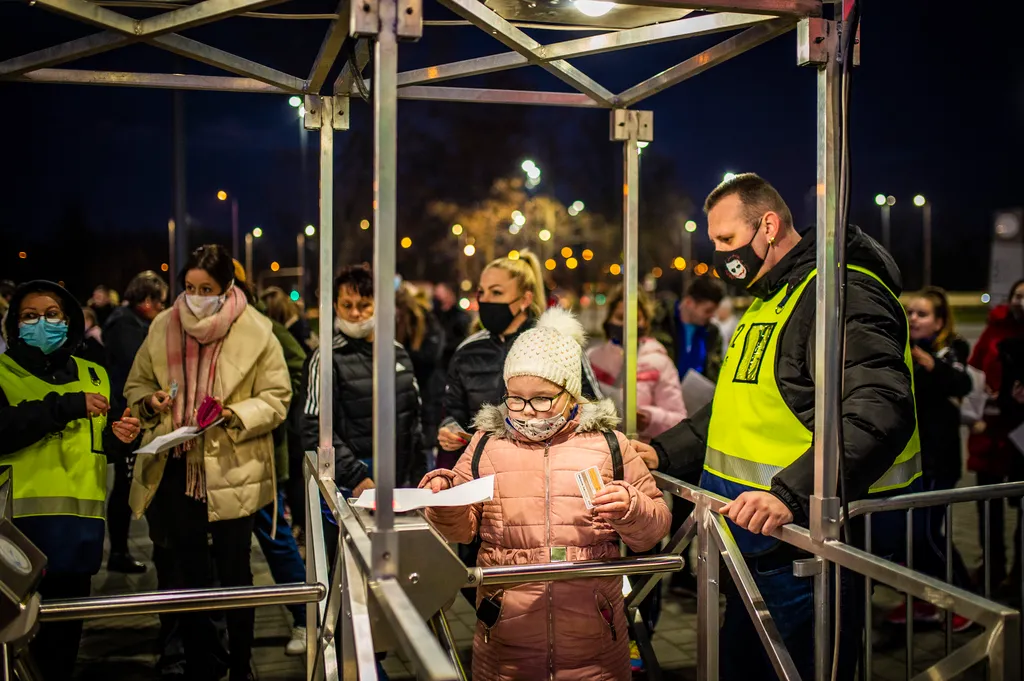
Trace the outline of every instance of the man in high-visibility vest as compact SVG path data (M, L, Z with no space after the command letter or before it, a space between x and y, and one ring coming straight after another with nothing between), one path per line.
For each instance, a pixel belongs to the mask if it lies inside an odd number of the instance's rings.
M107 462L103 448L104 433L108 428L121 442L130 443L140 434L140 422L125 412L120 420L108 419L110 384L103 367L73 356L85 332L82 309L68 291L53 282L35 281L19 286L2 323L8 351L0 357L0 465L12 466L13 522L47 557L47 569L38 590L44 601L89 596L91 576L99 570L103 549ZM62 681L72 678L83 622L44 622L30 649L45 681Z
M816 250L814 229L799 235L785 201L769 183L754 174L742 174L720 185L705 200L709 235L716 248L714 262L720 278L745 287L754 299L738 326L724 358L713 403L653 441L661 470L685 479L700 470L700 486L734 500L722 510L803 679L813 678L813 580L794 577L792 563L807 556L770 536L778 527L791 522L807 525L814 480L813 429L815 402L815 301ZM905 490L920 474L920 447L916 422L907 318L898 298L901 288L899 271L890 255L855 226L847 234L846 334L842 410L842 463L847 501ZM726 618L721 634L723 649L743 651L719 656L724 679L774 679L774 675L738 594L728 592ZM855 670L863 605L850 596L862 582L843 570L843 634L840 640L840 677Z

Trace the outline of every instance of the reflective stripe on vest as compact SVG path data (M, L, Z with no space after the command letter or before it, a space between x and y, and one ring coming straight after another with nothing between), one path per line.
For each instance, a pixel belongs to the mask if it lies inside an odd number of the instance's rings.
M102 438L107 422L106 415L92 418L86 417L69 422L62 431L52 433L23 449L4 458L4 463L13 466L13 508L15 517L63 515L103 519L106 494L107 460L103 453ZM28 401L38 401L51 394L98 393L109 399L110 387L106 372L99 365L74 357L78 373L77 380L61 385L51 384L30 373L6 354L0 356L0 388L12 406Z
M776 372L779 339L803 292L817 273L813 269L796 287L786 287L769 300L756 300L741 320L723 362L713 404L704 469L708 474L753 489L769 490L775 475L793 463L811 447L813 435L786 403L778 387ZM913 435L893 464L870 488L870 492L876 493L905 487L921 475L920 441L916 423ZM910 350L908 329L904 358L913 385L913 362ZM858 266L847 266L851 270L862 273L885 285L874 273ZM803 331L813 334L813 328Z

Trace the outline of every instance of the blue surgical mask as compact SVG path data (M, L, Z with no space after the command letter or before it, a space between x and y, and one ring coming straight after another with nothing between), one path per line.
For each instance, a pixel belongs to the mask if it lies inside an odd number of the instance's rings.
M49 355L64 345L68 334L68 325L65 320L54 321L40 319L32 323L21 323L19 327L19 338L28 345L40 349L44 354Z

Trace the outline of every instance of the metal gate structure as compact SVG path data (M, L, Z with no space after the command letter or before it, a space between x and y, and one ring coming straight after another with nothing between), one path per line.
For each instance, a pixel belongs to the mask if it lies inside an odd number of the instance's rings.
M651 574L633 592L627 605L635 633L657 678L658 668L635 607L667 572L682 568L681 551L692 537L699 537L699 677L711 681L718 679L719 556L728 568L780 678L797 679L795 669L718 509L727 500L659 473L660 488L696 504L696 512L672 540L668 555L596 562L463 570L440 575L428 561L410 571L417 557L407 546L430 545L426 553L443 562L447 547L425 522L394 515L392 505L395 480L394 348L394 298L389 295L396 269L397 109L399 99L584 107L609 110L611 139L622 143L625 329L637 327L639 189L639 143L653 141L653 112L633 109L646 98L796 28L798 65L813 67L817 80L817 253L815 353L815 486L808 530L791 524L776 531L776 537L815 556L796 568L815 579L815 678L828 679L832 667L830 583L836 569L848 569L979 622L986 632L916 678L947 679L979 661L986 660L991 680L1020 679L1020 613L839 542L841 517L837 483L844 321L842 315L845 227L839 217L841 75L837 51L853 5L809 0L632 0L599 19L585 18L567 2L510 0L438 0L461 20L423 21L421 0L340 0L336 13L315 16L330 23L308 77L295 77L182 35L197 26L244 15L289 18L260 11L284 0L202 0L194 3L31 0L32 11L49 10L101 29L85 37L0 62L0 80L304 95L306 128L320 131L320 292L331 291L334 270L333 160L335 131L349 128L350 95L366 91L361 71L372 63L374 248L373 271L377 307L374 331L374 470L379 512L360 516L342 498L334 482L332 371L321 372L319 449L307 459L307 586L256 596L257 602L320 601L307 607L309 645L307 667L309 679L376 678L374 647L402 648L422 679L465 678L440 607L416 587L435 578L453 599L462 585L562 579L609 574ZM623 92L612 92L566 61L578 57L738 29L742 31ZM398 42L421 39L424 25L475 25L511 51L405 72L398 71ZM226 76L96 71L62 68L69 61L142 42L235 74ZM536 65L568 84L573 93L450 87L436 82ZM93 598L76 604L44 603L42 618L72 609L77 617L89 617L114 607L132 607L134 612L152 611L154 594L119 597L114 605ZM625 334L624 430L634 434L638 338ZM340 541L333 570L328 570L320 512L322 494L338 524ZM523 32L553 27L597 34L544 45ZM224 606L224 594L177 594L175 607ZM333 334L331 296L321 294L319 328L322 347ZM109 7L148 6L145 18L136 19ZM336 74L330 94L323 92L331 74Z

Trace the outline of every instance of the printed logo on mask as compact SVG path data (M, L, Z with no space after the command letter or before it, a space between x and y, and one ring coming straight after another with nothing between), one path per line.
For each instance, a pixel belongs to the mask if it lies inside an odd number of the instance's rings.
M734 255L725 260L725 264L726 272L728 276L734 279L741 280L747 278L747 270L741 258L735 255Z

